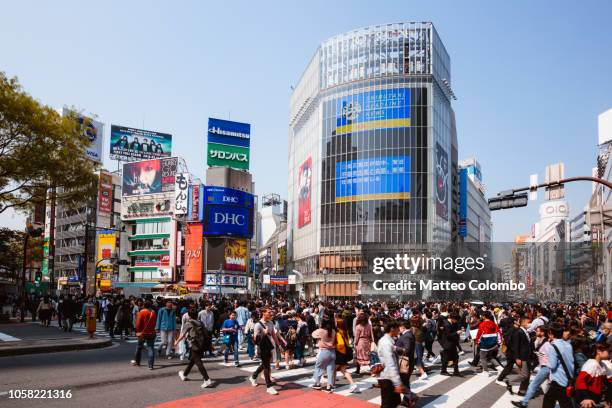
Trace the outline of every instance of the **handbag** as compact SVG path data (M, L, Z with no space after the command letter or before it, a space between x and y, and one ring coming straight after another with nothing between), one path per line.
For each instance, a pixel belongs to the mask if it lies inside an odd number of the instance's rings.
M410 359L406 356L400 356L399 359L399 370L400 374L408 374L410 371Z
M222 337L222 344L227 345L229 345L231 342L231 335L229 334L224 334Z
M574 397L575 389L575 380L570 373L562 356L558 348L552 343L550 343L555 350L558 358L561 364L568 379L568 384L565 388L565 393L567 397L572 398Z

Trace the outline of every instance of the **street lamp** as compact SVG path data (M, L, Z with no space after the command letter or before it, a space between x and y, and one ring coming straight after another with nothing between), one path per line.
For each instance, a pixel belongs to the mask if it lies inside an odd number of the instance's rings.
M328 269L327 268L323 268L322 272L324 277L324 288L325 292L324 297L324 301L327 302L327 276L329 273Z

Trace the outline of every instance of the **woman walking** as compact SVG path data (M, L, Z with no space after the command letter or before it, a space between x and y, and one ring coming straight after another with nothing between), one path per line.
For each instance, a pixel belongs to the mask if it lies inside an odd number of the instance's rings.
M313 338L318 340L319 351L317 356L313 378L314 382L312 388L319 391L321 388L320 380L325 370L327 373L328 385L326 391L332 393L335 385L335 371L336 357L335 353L336 345L336 332L334 329L334 321L332 316L325 314L321 322L321 328L316 330L312 335Z
M50 321L51 321L53 308L48 296L44 296L44 297L40 302L37 309L37 314L38 314L42 324L45 327L49 327Z
M337 318L336 323L337 330L336 337L336 362L336 371L340 371L350 384L349 393L355 393L359 392L357 384L354 381L351 375L347 370L349 362L353 360L353 350L349 344L349 338L345 328L344 318Z
M360 311L356 319L356 323L354 333L355 339L354 343L355 347L355 351L356 375L360 374L361 365L369 365L370 361L370 355L372 340L373 339L372 328L368 316L364 311Z

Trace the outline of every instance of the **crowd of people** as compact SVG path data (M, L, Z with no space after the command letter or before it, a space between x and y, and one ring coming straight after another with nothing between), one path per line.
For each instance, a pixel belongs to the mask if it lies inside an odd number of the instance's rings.
M254 386L259 385L258 378L262 374L268 394L279 394L271 369L281 370L281 361L287 370L305 366L307 356L315 357L312 389L334 392L339 371L348 383L350 393L360 391L354 377L365 375L378 377L376 387L380 388L382 407L415 406L419 397L409 390L413 374L425 382L434 369L444 376L463 376L459 358L465 354L473 354L468 363L479 376L496 376L495 382L517 397L511 404L524 408L539 394L543 394L543 407L582 407L610 406L612 398L612 365L609 359L609 350L612 345L612 304L480 304L449 302L408 302L316 301L271 299L235 300L225 299L174 300L115 297L76 299L69 296L57 299L43 298L36 309L44 325L55 315L65 331L82 317L87 306L94 306L110 335L135 336L139 339L132 365L140 366L143 349L147 349L149 369L153 369L156 355L187 360L187 366L177 374L181 380L187 379L193 367L197 367L203 379L202 388L214 385L205 368L206 358L222 355L228 365L241 366L240 357L258 361L258 368L247 380ZM158 350L153 349L157 338L161 341Z

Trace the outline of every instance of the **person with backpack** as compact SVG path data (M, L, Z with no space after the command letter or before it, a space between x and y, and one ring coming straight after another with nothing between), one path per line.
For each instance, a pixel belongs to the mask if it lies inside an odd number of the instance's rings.
M273 318L273 311L266 307L261 310L261 318L254 328L254 343L259 348L259 352L261 359L261 363L253 374L249 379L251 385L255 387L258 385L257 381L257 377L263 372L266 384L267 393L273 395L277 395L278 391L274 388L271 376L271 366L272 354L278 342L278 337L274 327Z
M195 307L187 312L189 319L181 326L181 333L174 343L175 347L185 338L190 348L189 363L184 370L179 371L178 375L182 381L186 381L190 371L195 364L203 377L203 382L200 388L207 388L212 387L214 383L209 377L205 368L202 362L204 352L210 349L211 337L211 333L205 328L203 323L198 320Z
M298 322L295 319L295 311L291 310L286 313L288 315L282 317L278 322L281 335L284 341L283 354L285 361L285 368L288 370L296 367L292 363L294 352L298 342L297 331Z

